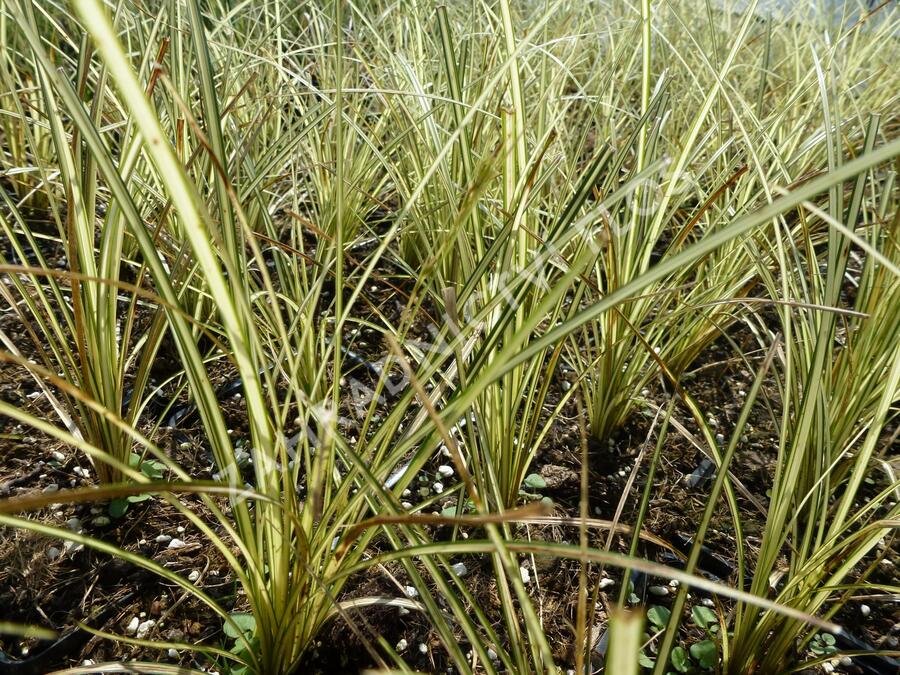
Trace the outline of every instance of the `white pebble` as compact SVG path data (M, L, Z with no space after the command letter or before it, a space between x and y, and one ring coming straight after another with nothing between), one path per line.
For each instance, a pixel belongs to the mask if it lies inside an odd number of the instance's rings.
M674 580L670 580L669 585L672 588L676 588L678 587L680 582L676 579L672 579Z
M198 570L194 570L189 574L188 579L190 582L196 582L200 577L200 573Z
M862 604L859 609L861 614L865 619L869 616L871 612L871 608L867 605L866 604Z
M440 482L435 482L432 487L437 494L441 494L444 490L444 485Z
M168 657L173 659L177 659L179 656L178 651L174 649L169 649L167 652Z
M155 541L158 543L167 543L171 541L172 537L169 535L163 534L161 534L156 537Z
M829 662L826 662L822 664L822 668L825 673L833 673L835 669L833 665Z
M416 598L419 594L416 588L412 586L405 586L404 591L405 595L409 598Z
M139 624L136 632L136 636L138 639L142 639L146 637L149 633L152 628L155 624L155 622L152 618L147 620Z
M84 549L84 544L77 544L72 541L66 541L63 545L63 549L65 552L76 553Z
M63 452L58 451L54 451L53 450L52 455L54 459L60 462L64 462L66 458L66 457Z
M73 517L67 520L67 527L74 532L78 532L82 527L82 523L80 519L76 517Z
M455 574L461 577L466 575L468 572L467 568L464 563L460 562L461 563L456 563L451 566L451 568Z
M428 646L424 643L420 643L418 648L420 653L424 655L425 654L427 654L428 650Z
M172 549L178 549L187 546L185 542L177 538L173 538L168 544L167 548Z
M714 601L710 598L704 598L700 601L702 605L710 608L714 607L715 605Z
M650 594L655 596L662 597L668 596L670 592L669 588L665 586L649 586L648 590Z
M608 588L615 585L615 581L610 578L604 578L600 580L598 585L601 590Z
M61 553L59 549L55 547L51 547L46 551L47 559L54 560L60 557Z
M499 658L497 654L493 649L489 648L487 650L487 655L490 661L495 662L499 660Z
M59 489L59 485L55 483L53 483L49 485L42 489L42 493L53 493L58 491Z
M125 633L129 635L135 634L138 629L140 622L139 618L136 616L131 619L131 620L125 629Z
M406 650L408 646L408 643L406 639L402 639L397 643L396 647L396 651L401 652Z
M531 579L529 570L524 567L520 567L520 572L521 578L523 583L530 583Z
M444 477L448 477L453 476L454 472L453 468L448 465L440 465L437 470L440 475Z

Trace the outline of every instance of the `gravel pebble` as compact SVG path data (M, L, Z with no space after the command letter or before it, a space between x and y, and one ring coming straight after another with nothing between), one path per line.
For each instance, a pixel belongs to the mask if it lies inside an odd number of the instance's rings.
M78 544L72 541L66 541L63 545L64 552L76 553L84 549L84 544Z
M145 638L156 623L154 619L149 619L139 624L136 631L136 636L139 640Z
M466 575L468 572L467 568L463 562L453 564L451 568L455 574L461 577Z

